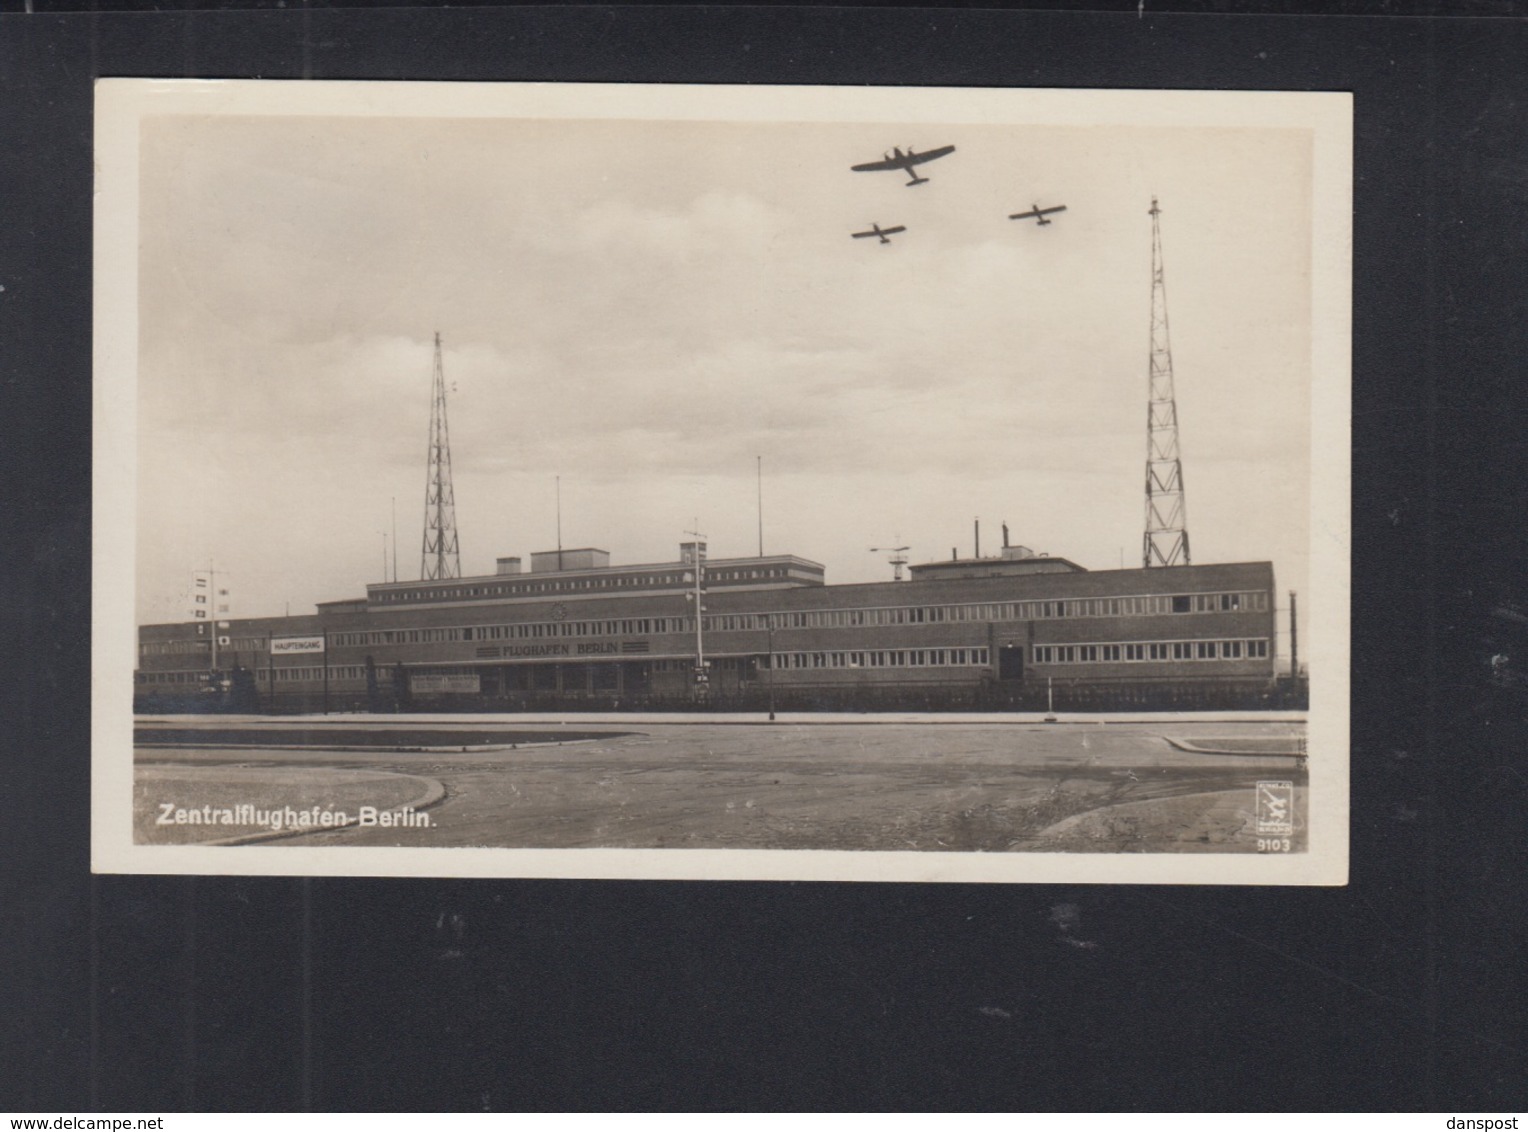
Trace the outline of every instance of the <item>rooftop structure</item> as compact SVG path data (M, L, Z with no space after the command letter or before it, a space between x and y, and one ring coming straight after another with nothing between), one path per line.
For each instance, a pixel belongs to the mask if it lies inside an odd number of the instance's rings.
M565 600L589 599L617 595L680 593L693 586L694 542L682 543L677 561L612 567L608 550L585 548L533 552L530 572L520 572L518 557L498 558L496 574L461 578L368 584L366 608L424 607L447 603L532 602L555 596ZM736 591L780 589L824 585L823 565L791 554L707 560L703 543L699 544L707 589Z
M1086 572L1084 568L1066 559L1035 553L1026 546L1003 546L999 555L994 557L976 557L963 559L953 554L950 560L911 565L909 572L914 580L1003 577L1013 577L1047 574Z

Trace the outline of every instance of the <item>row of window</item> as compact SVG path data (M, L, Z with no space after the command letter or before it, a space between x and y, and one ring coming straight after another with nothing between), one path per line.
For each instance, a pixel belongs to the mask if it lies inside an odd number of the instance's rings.
M135 682L141 684L151 683L158 684L187 685L206 684L210 674L205 670L197 671L151 672L135 672Z
M703 581L736 582L760 580L787 576L787 570L783 568L733 568L721 569L705 568L703 576Z
M155 641L140 643L140 655L147 656L174 655L209 652L211 646L208 640L191 640Z
M140 644L140 656L180 655L189 654L209 655L213 644L207 638L194 640L152 641ZM229 654L251 652L265 653L269 651L270 637L260 636L232 638L220 641L218 647L220 652Z
M1007 602L919 607L903 607L721 615L707 618L707 629L768 629L772 618L774 628L832 628L953 622L1024 621L1069 618L1145 616L1172 614L1268 610L1266 591L1239 591L1207 594L1143 595L1107 598Z
M895 625L1053 619L1057 618L1142 616L1168 614L1267 610L1267 592L1241 592L1189 595L1148 595L1116 598L1010 602L921 607L900 607L712 615L703 619L705 632L756 631L814 628L874 627ZM429 629L381 630L336 633L330 636L336 647L477 640L529 639L694 633L694 620L690 616L600 620L554 621Z
M533 639L557 637L602 637L694 632L693 618L637 618L602 621L560 621L429 629L385 630L332 633L329 640L335 647L473 640Z
M693 577L683 573L633 573L538 581L500 582L489 584L423 590L385 591L374 593L371 600L389 603L434 601L478 597L519 596L618 589L670 587L693 583ZM745 568L706 569L705 576L708 581L729 583L787 578L787 567L754 567Z
M777 669L977 666L986 666L991 658L987 647L966 648L774 653L772 657L762 657L761 668L769 668L771 660Z
M650 662L649 672L682 672L693 673L695 664L693 657L684 659L663 659ZM707 667L712 671L747 671L753 663L750 658L718 658L707 660Z
M893 626L897 625L1054 619L1061 618L1141 616L1180 613L1266 611L1268 595L1260 590L1190 595L1145 595L1111 598L1011 602L919 607L899 607L711 615L705 618L704 629L713 632ZM528 622L492 625L331 633L331 643L340 647L562 637L640 636L694 632L694 621L690 616L596 620ZM140 656L173 655L207 652L211 644L204 640L149 641L140 644ZM267 650L267 638L245 636L220 647L232 652L258 652Z
M258 684L268 684L273 673L277 684L290 683L321 683L324 678L323 666L283 666L273 668L256 668L252 671ZM139 671L135 675L135 682L141 684L195 685L208 683L209 672L205 670L150 672ZM328 671L330 681L360 681L366 678L366 668L362 665L330 665ZM412 672L426 672L431 675L473 675L478 670L467 667L435 667L427 669L408 669ZM393 666L376 666L377 681L386 683L392 680L394 672Z
M473 627L461 628L452 627L358 632L342 632L329 634L329 641L333 646L417 643L434 643L487 638L486 628L479 626L475 632Z
M286 666L273 668L256 668L255 675L258 683L267 683L270 675L274 674L277 683L301 682L321 682L324 678L324 670L322 666ZM329 680L357 680L365 678L366 670L363 665L338 665L329 667ZM388 674L386 670L378 669L378 678L385 678Z
M1034 646L1032 661L1037 664L1058 664L1114 662L1267 659L1269 642L1264 639L1253 640L1191 641Z
M1038 665L1167 661L1197 661L1266 659L1270 653L1267 639L1230 640L1042 645L1032 646L1032 662ZM797 652L783 652L759 658L759 667L766 670L772 661L776 669L983 666L990 664L990 653L987 647ZM323 666L286 666L255 669L256 681L265 685L274 674L275 683L320 682L324 677ZM206 683L206 671L138 673L138 682L179 685ZM329 678L334 681L365 679L366 669L361 665L330 665ZM694 661L681 659L654 661L654 671L689 669ZM433 667L428 671L437 675L471 675L474 669ZM716 663L726 668L740 662L724 659ZM377 669L379 678L387 678L390 670L384 667Z
M1015 610L1004 615L968 617L940 615L942 611L972 607L937 607L916 611L925 614L917 620L1028 620L1067 617L1136 616L1157 614L1246 610L1264 611L1268 608L1266 592L1236 592L1182 595L1138 595L1126 597L999 603L998 608ZM658 575L637 574L489 584L425 590L385 591L372 594L373 601L386 603L421 602L468 598L529 596L617 589L675 587L689 584L693 579L683 572ZM706 571L707 582L736 582L787 578L790 573L784 566ZM774 615L778 618L795 617L820 618L829 614L870 613L867 609ZM810 627L850 624L854 622L830 620L810 622ZM741 616L766 617L762 614Z

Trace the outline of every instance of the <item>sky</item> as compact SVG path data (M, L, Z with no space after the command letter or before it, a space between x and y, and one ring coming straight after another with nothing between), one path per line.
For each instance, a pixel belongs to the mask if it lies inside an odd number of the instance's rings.
M491 574L496 557L556 548L558 476L563 546L607 548L614 564L673 561L688 529L704 531L714 558L758 553L757 461L762 458L763 548L824 563L830 583L890 579L884 546L909 545L912 562L970 555L978 516L984 554L1010 540L1097 570L1139 565L1143 530L1152 195L1159 199L1190 540L1195 563L1273 560L1281 590L1308 584L1312 136L1302 129L1116 126L160 115L145 118L140 136L137 615L140 623L182 620L191 571L212 564L229 582L239 617L311 612L315 602L362 596L367 583L419 577L434 333L442 335L462 574ZM907 188L903 174L850 172L893 147L953 146L957 152L920 168L930 183ZM1034 204L1068 206L1048 227L1006 218ZM908 227L888 245L849 237L873 223Z

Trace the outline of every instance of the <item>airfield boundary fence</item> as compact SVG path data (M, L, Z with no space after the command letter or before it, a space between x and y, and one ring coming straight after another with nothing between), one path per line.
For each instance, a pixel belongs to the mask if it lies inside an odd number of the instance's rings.
M781 689L751 688L740 692L714 693L701 701L689 695L527 692L495 696L463 694L397 696L389 690L368 696L365 692L331 692L327 699L317 692L284 693L273 705L267 697L190 695L184 696L144 695L135 699L134 711L143 714L229 712L280 715L322 712L390 714L402 712L495 713L576 711L653 713L711 711L732 713L807 712L865 713L896 712L958 713L963 712L1154 712L1307 710L1308 682L1285 680L1266 685L1179 685L1057 686L1032 685L1010 688L997 685L959 689L935 688Z

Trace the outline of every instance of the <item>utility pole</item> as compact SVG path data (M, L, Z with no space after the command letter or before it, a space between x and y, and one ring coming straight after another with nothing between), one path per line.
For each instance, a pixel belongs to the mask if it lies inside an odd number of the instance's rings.
M1143 547L1143 567L1189 565L1190 559L1172 363L1157 199L1153 197L1149 214L1152 218L1152 281L1149 370L1148 447L1146 467L1146 519Z
M1291 661L1291 674L1292 688L1298 690L1299 682L1298 641L1296 615L1297 609L1297 596L1295 591L1290 591L1290 623Z
M216 574L213 561L209 559L208 577L209 599L210 604L208 612L211 619L209 626L211 637L211 658L210 671L215 675L218 665L218 619Z
M460 577L459 549L454 514L454 499L441 340L438 330L434 337L434 360L424 528L421 562L421 580L441 580Z

